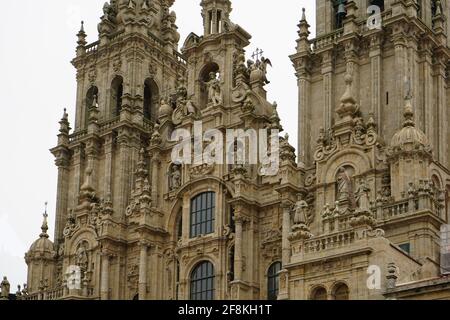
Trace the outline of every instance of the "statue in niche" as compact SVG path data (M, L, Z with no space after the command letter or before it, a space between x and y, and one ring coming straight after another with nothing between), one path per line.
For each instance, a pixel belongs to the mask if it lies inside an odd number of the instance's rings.
M207 82L208 90L208 104L212 105L213 106L218 106L222 104L223 102L223 95L221 87L221 83L220 79L215 72L211 72L209 75L209 81Z
M185 117L190 116L196 116L197 112L197 108L196 107L188 96L188 92L187 90L185 78L181 77L178 80L178 86L175 94L171 96L172 104L175 108L172 117L172 121L174 125L179 125Z
M353 194L353 189L352 182L351 178L344 167L341 167L338 172L337 179L337 200L340 201L350 201L351 203L351 199Z
M80 267L82 271L87 271L88 265L88 261L87 244L86 242L82 242L79 246L76 252L76 265Z
M177 164L173 164L171 168L169 185L170 189L170 191L172 191L176 190L181 187L181 180L182 176L181 169L181 165Z
M355 193L356 203L357 206L357 210L361 212L369 212L370 210L370 205L369 194L370 190L367 185L365 180L364 179L360 179L358 185L358 187Z
M308 205L305 200L301 200L296 203L294 210L294 216L293 221L294 225L308 224L309 217L308 216Z

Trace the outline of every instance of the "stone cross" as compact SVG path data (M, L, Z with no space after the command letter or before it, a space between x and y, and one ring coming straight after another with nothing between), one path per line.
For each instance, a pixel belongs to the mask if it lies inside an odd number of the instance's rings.
M253 60L258 61L259 61L262 56L263 56L264 52L262 49L257 48L253 54L252 55Z

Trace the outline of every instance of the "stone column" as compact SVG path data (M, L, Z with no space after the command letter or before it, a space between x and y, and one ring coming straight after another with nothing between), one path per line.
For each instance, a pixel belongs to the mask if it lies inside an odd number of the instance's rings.
M103 253L102 256L101 277L101 288L100 290L101 300L109 300L109 279L110 263L111 255L107 253Z
M155 152L153 155L152 160L152 190L151 194L152 202L152 207L154 208L158 206L158 191L159 175L160 157L159 152Z
M140 246L140 252L139 273L139 300L146 300L147 292L147 271L148 257L148 253L149 243L145 241L141 241Z
M57 194L56 206L55 237L55 241L57 245L63 236L63 232L66 222L66 217L68 209L69 168L70 162L67 158L60 158L56 160L56 164L58 168Z
M302 68L296 72L298 72L299 101L299 106L298 121L300 128L298 131L298 148L299 164L303 163L308 165L312 163L311 153L313 153L311 149L311 137L308 135L311 131L311 122L309 119L310 97L310 89L311 87L310 76L306 69L307 68ZM302 63L303 66L306 63Z
M130 177L129 166L131 149L130 146L130 138L124 131L118 136L119 154L120 163L116 184L118 187L118 196L116 199L116 208L118 208L118 212L119 216L124 215L128 202L130 181Z
M381 124L382 118L382 106L381 99L382 95L381 92L382 84L381 80L382 76L382 67L381 58L382 50L381 46L382 36L381 32L375 34L371 36L370 53L369 53L371 61L371 78L372 82L371 89L371 111L375 117L377 124L377 130L379 134L382 128Z
M438 121L435 122L435 126L437 129L437 135L438 143L436 144L435 151L437 151L438 156L438 160L443 164L447 164L447 156L448 140L449 138L447 134L448 127L447 120L447 116L446 81L446 59L442 56L438 56L440 57L436 57L436 63L434 67L434 74L436 86L436 101L435 101L437 108L436 113Z
M81 181L81 168L82 154L83 150L81 145L78 145L74 147L73 152L74 152L73 157L73 163L74 173L73 184L71 189L72 195L72 203L71 205L74 209L78 204L78 200L80 191Z
M396 126L401 127L403 123L403 117L401 116L403 113L404 101L406 94L405 87L406 77L407 59L406 40L402 34L398 34L393 36L393 40L395 49L395 64L396 68L395 73L396 73L395 84L395 99L393 102L395 107L398 108L392 115L395 119Z
M283 269L290 261L290 256L291 252L290 243L289 239L288 239L291 228L291 215L292 203L288 201L284 201L282 204L283 213L282 232L282 263Z
M235 219L235 264L234 268L235 274L235 281L237 281L242 280L243 262L242 243L243 245L243 230L244 218L241 216L236 216Z
M113 137L112 133L105 136L104 141L105 164L104 167L104 184L103 188L104 192L104 198L107 199L111 199L112 195L111 187L112 179L112 171L113 141Z
M323 89L324 103L324 121L323 126L326 131L331 127L334 111L334 103L333 96L334 98L333 89L333 61L332 63L333 54L331 50L330 50L323 53L322 73L323 81L323 86L322 91Z

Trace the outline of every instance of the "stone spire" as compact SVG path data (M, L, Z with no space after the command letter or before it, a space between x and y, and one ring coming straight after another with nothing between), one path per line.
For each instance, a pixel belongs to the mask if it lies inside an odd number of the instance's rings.
M309 30L310 26L307 21L306 18L306 12L305 8L302 8L302 17L299 24L298 23L299 30L298 32L299 38L297 41L297 52L306 52L310 51L310 47L308 39L310 32Z
M86 37L87 39L87 34L85 33L84 26L84 21L81 21L81 26L79 31L77 35L78 39L77 44L78 44L77 49L77 56L79 56L85 53L85 47L87 44Z
M70 124L68 120L68 114L66 108L64 108L63 116L59 122L60 127L58 137L58 145L67 145L69 142L69 135L71 128L70 129Z
M43 222L41 228L42 231L40 235L40 238L49 238L49 236L47 232L48 230L48 222L47 205L48 204L46 201L45 206L45 210L43 216Z

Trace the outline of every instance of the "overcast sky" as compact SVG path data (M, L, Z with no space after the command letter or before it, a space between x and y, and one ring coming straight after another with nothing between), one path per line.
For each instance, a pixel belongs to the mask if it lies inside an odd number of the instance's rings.
M7 275L12 285L11 291L15 292L17 284L26 282L26 266L23 255L39 234L45 202L49 201L48 210L51 237L53 236L57 174L53 157L48 150L56 145L56 137L64 106L68 109L71 123L73 124L76 86L75 70L70 63L75 54L76 40L75 35L79 29L80 21L84 20L89 43L97 40L96 27L102 14L103 0L23 0L19 1L4 1L0 26L0 91L2 96L0 123L0 148L2 156L0 160L0 276ZM301 8L306 6L308 22L314 27L315 21L314 0L281 0L277 2L258 0L233 0L232 20L253 35L252 43L248 48L248 55L258 47L263 49L266 57L270 58L274 68L269 71L268 100L278 102L282 124L291 137L291 143L296 147L297 127L297 87L293 68L288 56L294 53L297 36L297 25L301 17ZM199 0L176 0L174 7L178 18L177 23L181 35L180 46L190 31L202 35L202 22L200 12Z

